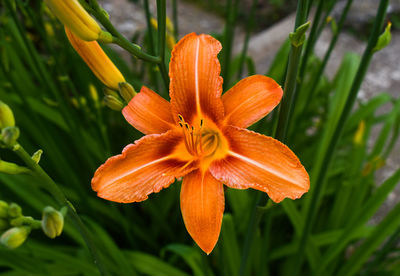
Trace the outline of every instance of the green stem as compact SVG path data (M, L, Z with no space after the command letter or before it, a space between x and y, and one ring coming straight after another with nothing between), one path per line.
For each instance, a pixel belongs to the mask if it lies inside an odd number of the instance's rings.
M275 131L275 138L283 142L285 142L287 138L287 131L291 116L291 112L296 89L298 69L302 50L302 46L297 47L292 44L291 49L289 56L288 66L284 86L284 92L282 100L280 106L279 111L278 122L277 127ZM300 0L297 7L296 22L294 28L294 32L300 26L306 22L309 3L310 0Z
M296 257L295 265L293 267L293 272L291 275L296 276L300 271L304 258L305 247L308 241L316 216L323 188L324 187L326 174L328 172L330 164L334 155L335 150L344 128L345 123L352 109L362 82L366 74L370 62L374 52L373 49L375 47L383 25L389 0L381 0L377 13L372 32L370 36L369 40L350 91L349 97L344 108L330 142L330 144L323 158L320 169L315 174L312 183L316 185L311 193L310 203L307 212L305 226L302 233Z
M102 275L109 275L105 268L103 262L101 261L100 254L93 241L90 235L71 202L69 202L62 191L46 172L36 163L20 144L16 144L13 148L13 150L22 160L36 175L40 179L42 184L61 206L68 206L69 210L68 214L70 215L73 220L75 225L79 231L83 238L92 256L94 262L97 266L99 270Z
M311 87L306 95L306 101L303 103L309 103L312 98L317 87L321 79L322 75L329 60L332 52L336 44L342 29L344 25L345 20L352 4L353 0L348 0L345 7L342 12L342 14L339 20L338 25L337 31L333 36L327 51L324 57L323 61L318 70L318 71L313 79L312 84L309 86ZM305 110L307 104L303 104L298 114L298 118L302 118L301 117Z
M239 2L238 0L228 0L227 7L227 20L225 26L223 38L223 42L222 65L222 76L224 80L224 91L229 85L229 77L230 66L232 47L234 37L235 23L237 15L237 10Z
M177 1L178 0L172 0L172 6L173 18L174 34L175 40L178 40L179 36L179 31L178 18Z
M165 85L166 90L168 91L169 85L169 81L168 72L166 68L165 62L166 28L166 0L157 0L157 10L158 32L158 54L160 59L160 63L158 65L159 68Z
M251 33L254 27L255 19L255 14L258 1L259 0L253 0L252 3L251 9L248 18L248 23L246 26L246 33L243 47L240 58L239 67L237 78L240 79L242 76L244 64L246 58L250 36Z

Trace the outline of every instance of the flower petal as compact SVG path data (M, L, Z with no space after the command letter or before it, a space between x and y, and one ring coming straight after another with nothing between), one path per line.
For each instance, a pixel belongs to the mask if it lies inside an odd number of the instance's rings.
M127 106L121 111L127 121L134 127L145 134L163 133L175 127L175 123L172 116L170 103L149 88L143 86L138 94L134 96Z
M108 200L125 203L142 201L146 199L150 193L155 193L168 186L174 181L176 177L180 177L195 169L197 163L188 161L177 157L176 149L180 147L183 142L182 137L178 132L170 131L163 134L155 134L145 136L133 144L126 146L121 154L110 158L101 166L97 170L92 180L92 189L97 192L98 196Z
M240 81L223 95L222 98L225 110L225 124L246 128L261 119L274 109L276 105L280 102L283 92L281 87L272 79L268 77L260 75L253 75L255 76L248 77Z
M222 47L219 41L208 35L191 33L182 38L174 48L172 52L169 74L171 82L170 85L170 94L172 107L175 117L176 122L178 113L190 124L193 125L197 115L203 119L205 115L216 123L223 118L223 105L220 96L222 92L222 78L220 75L221 68L217 56Z
M211 165L209 169L213 176L228 186L233 188L242 189L252 188L266 192L274 202L279 202L286 198L296 199L302 196L309 188L309 178L308 174L294 153L286 146L277 140L245 129L231 126L227 126L223 131L229 143L230 149L227 156L223 159L215 161Z
M223 184L218 181L211 175L209 171L204 172L200 170L195 170L184 177L181 190L181 210L185 225L190 235L202 250L208 254L212 251L216 244L220 233L224 208L224 195Z

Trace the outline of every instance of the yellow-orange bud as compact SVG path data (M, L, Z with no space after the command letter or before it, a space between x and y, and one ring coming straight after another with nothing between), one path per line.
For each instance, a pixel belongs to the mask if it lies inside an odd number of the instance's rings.
M70 42L73 47L78 53L90 68L96 76L103 84L112 89L117 90L119 89L118 84L121 82L126 82L123 76L118 69L108 57L96 41L87 42L80 39L66 27L65 30L68 38Z
M66 26L74 32L78 36L82 39L86 41L91 41L99 39L103 32L98 24L86 11L80 4L77 0L44 0L47 5L54 15Z

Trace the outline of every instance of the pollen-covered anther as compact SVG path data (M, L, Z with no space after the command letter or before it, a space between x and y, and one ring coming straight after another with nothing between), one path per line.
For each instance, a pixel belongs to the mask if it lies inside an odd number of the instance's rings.
M203 119L200 120L200 126L198 130L193 126L190 126L184 119L181 115L178 115L179 122L178 123L182 130L184 138L185 145L189 153L194 156L200 156L203 154L202 143L202 137Z

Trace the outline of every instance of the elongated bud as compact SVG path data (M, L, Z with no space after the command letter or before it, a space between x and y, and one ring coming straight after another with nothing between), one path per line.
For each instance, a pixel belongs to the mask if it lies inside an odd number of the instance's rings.
M61 235L63 229L64 223L64 219L63 215L52 207L51 206L47 206L43 211L42 221L41 224L43 232L50 238L54 239L56 237Z
M22 209L19 205L15 203L11 203L9 206L8 211L8 216L12 218L16 218L22 216Z
M377 43L373 50L375 52L379 51L386 47L386 46L390 44L391 40L391 27L392 23L390 22L389 21L384 31L379 37Z
M11 249L14 249L18 247L24 243L28 236L31 230L30 227L26 226L22 226L20 227L14 227L8 230L2 234L0 239L0 243L7 247Z
M88 41L93 41L103 37L104 35L99 25L87 12L80 4L77 0L44 0L47 5L55 16L67 27L75 34L83 40Z
M31 157L34 162L38 164L40 161L41 157L43 153L43 150L41 149L37 150L32 156L33 157Z
M20 166L14 163L8 162L1 160L0 161L0 171L1 173L12 174L18 174L29 173L31 172L28 168ZM0 216L1 218L1 214Z
M73 47L90 68L92 71L101 82L108 87L115 90L118 90L118 83L126 81L123 76L118 69L114 64L108 57L104 52L100 46L96 41L88 42L84 41L80 39L76 36L67 28L64 29L70 42Z
M289 38L290 40L292 45L296 47L300 47L304 42L306 38L306 32L311 24L309 20L308 22L307 22L300 26L294 31L296 32L292 32L289 34Z
M114 97L119 99L120 98L118 93L115 91L106 87L103 90L104 95L110 95Z
M14 145L19 137L20 133L19 128L14 126L10 126L10 127L3 128L1 131L1 140L6 146L10 147Z
M89 87L89 94L94 103L98 102L99 98L98 93L96 87L92 84L90 84Z
M7 202L0 200L0 218L7 218L8 216L8 212L9 206Z
M9 107L8 105L1 101L0 102L0 129L2 129L6 127L14 126L15 125L15 121L14 116L12 111Z
M364 140L365 126L365 122L363 119L359 124L356 132L353 139L353 143L356 145L362 145Z
M110 95L106 95L103 100L106 106L107 106L113 110L117 111L121 111L124 107L124 105L119 99L115 97Z
M123 83L119 83L119 88L120 94L124 100L128 103L130 102L130 101L137 93L135 90L129 83L125 82Z

